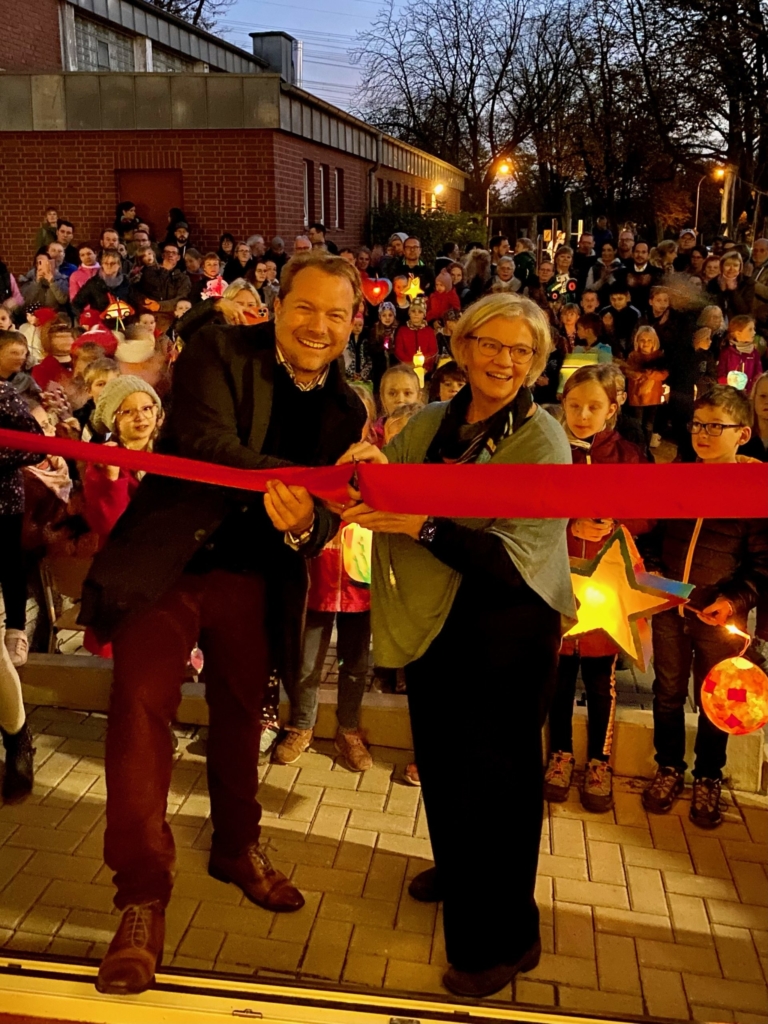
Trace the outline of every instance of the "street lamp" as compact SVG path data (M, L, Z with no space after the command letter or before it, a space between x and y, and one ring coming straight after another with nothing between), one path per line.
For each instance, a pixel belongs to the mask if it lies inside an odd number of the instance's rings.
M707 179L708 175L704 174L699 180L696 193L696 199L695 218L694 229L697 233L697 240L698 238L698 222L700 199L700 191L703 181ZM713 177L718 180L722 180L725 172L723 168L716 168L713 173Z
M486 190L486 230L489 234L490 224L490 196L491 188L495 180L498 175L509 175L512 171L512 166L510 161L505 158L501 158L495 171L491 167L491 176L489 184Z

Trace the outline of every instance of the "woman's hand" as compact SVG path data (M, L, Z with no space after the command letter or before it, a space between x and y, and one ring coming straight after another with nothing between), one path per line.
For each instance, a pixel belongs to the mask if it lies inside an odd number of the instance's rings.
M313 498L305 487L290 485L275 480L267 482L267 491L264 497L265 508L274 526L282 532L290 532L297 536L311 527L314 519L315 511Z
M365 441L361 441L354 444L338 459L336 465L340 465L355 462L375 463L382 464L388 464L388 460L385 454L373 444Z
M228 299L220 298L215 302L214 306L224 317L227 323L233 325L248 325L249 322L245 316L243 308L232 299Z
M594 542L599 542L609 535L614 530L614 520L577 519L571 523L571 531L574 537L585 541Z
M160 304L156 300L145 298L142 303L143 308L149 311L153 312L157 312L160 308Z
M342 513L342 519L346 522L354 522L375 532L404 534L418 540L422 528L428 516L422 515L417 515L381 512L372 509L363 503L351 506Z

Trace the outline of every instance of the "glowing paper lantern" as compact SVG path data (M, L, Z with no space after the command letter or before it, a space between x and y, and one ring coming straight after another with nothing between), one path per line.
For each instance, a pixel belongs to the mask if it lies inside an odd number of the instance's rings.
M423 368L425 363L425 357L420 348L419 347L413 357L413 368L419 380L421 389L424 387L425 379L425 372Z
M370 586L371 580L372 540L373 536L372 531L353 523L342 528L341 537L343 562L345 570L352 580L357 584Z
M746 388L749 379L746 373L741 370L732 370L727 375L726 381L728 385L733 387L738 390L743 390Z
M651 642L648 620L653 614L684 604L694 586L643 572L642 562L632 539L625 527L620 526L607 540L593 560L571 559L571 581L578 604L577 621L564 636L576 637L598 629L604 631L643 671L650 660Z
M392 288L391 282L385 278L381 278L376 280L366 277L362 277L362 290L365 298L372 306L378 306L389 294Z
M750 641L750 635L729 624L726 629L732 634L742 636L746 642L741 655L724 660L713 667L704 680L701 691L701 704L706 715L716 727L727 733L735 735L745 735L761 729L768 721L768 676L757 666L742 656Z
M128 303L120 299L116 299L109 293L110 303L105 310L101 313L102 320L116 320L120 329L124 330L123 319L133 314L134 310Z
M424 292L423 291L419 278L411 276L408 286L405 290L404 294L410 299L412 300Z

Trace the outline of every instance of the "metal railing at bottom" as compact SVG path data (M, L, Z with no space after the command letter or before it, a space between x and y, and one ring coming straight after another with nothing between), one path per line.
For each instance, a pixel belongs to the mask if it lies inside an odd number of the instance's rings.
M644 1018L575 1014L523 1005L505 1006L474 1003L454 999L392 992L358 992L315 980L305 984L252 980L245 977L175 969L160 969L154 986L142 995L125 997L99 995L94 986L97 969L96 963L25 954L17 957L0 953L0 1022L16 1020L82 1024L219 1024L241 1020L277 1024L490 1024L497 1021L514 1021L532 1024L569 1024L649 1020Z

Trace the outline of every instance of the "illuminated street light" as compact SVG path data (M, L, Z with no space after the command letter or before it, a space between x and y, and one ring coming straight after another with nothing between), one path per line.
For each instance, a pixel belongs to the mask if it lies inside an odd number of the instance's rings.
M700 193L702 183L708 178L708 174L704 174L699 180L696 193L696 204L694 229L697 233L697 240L698 238L698 221L699 215ZM725 172L724 168L718 167L713 171L713 177L717 180L721 180L724 178Z
M492 185L498 175L507 175L511 173L513 168L511 162L505 158L501 158L494 172L492 169L491 180L486 191L486 230L489 234L490 222L490 193Z

